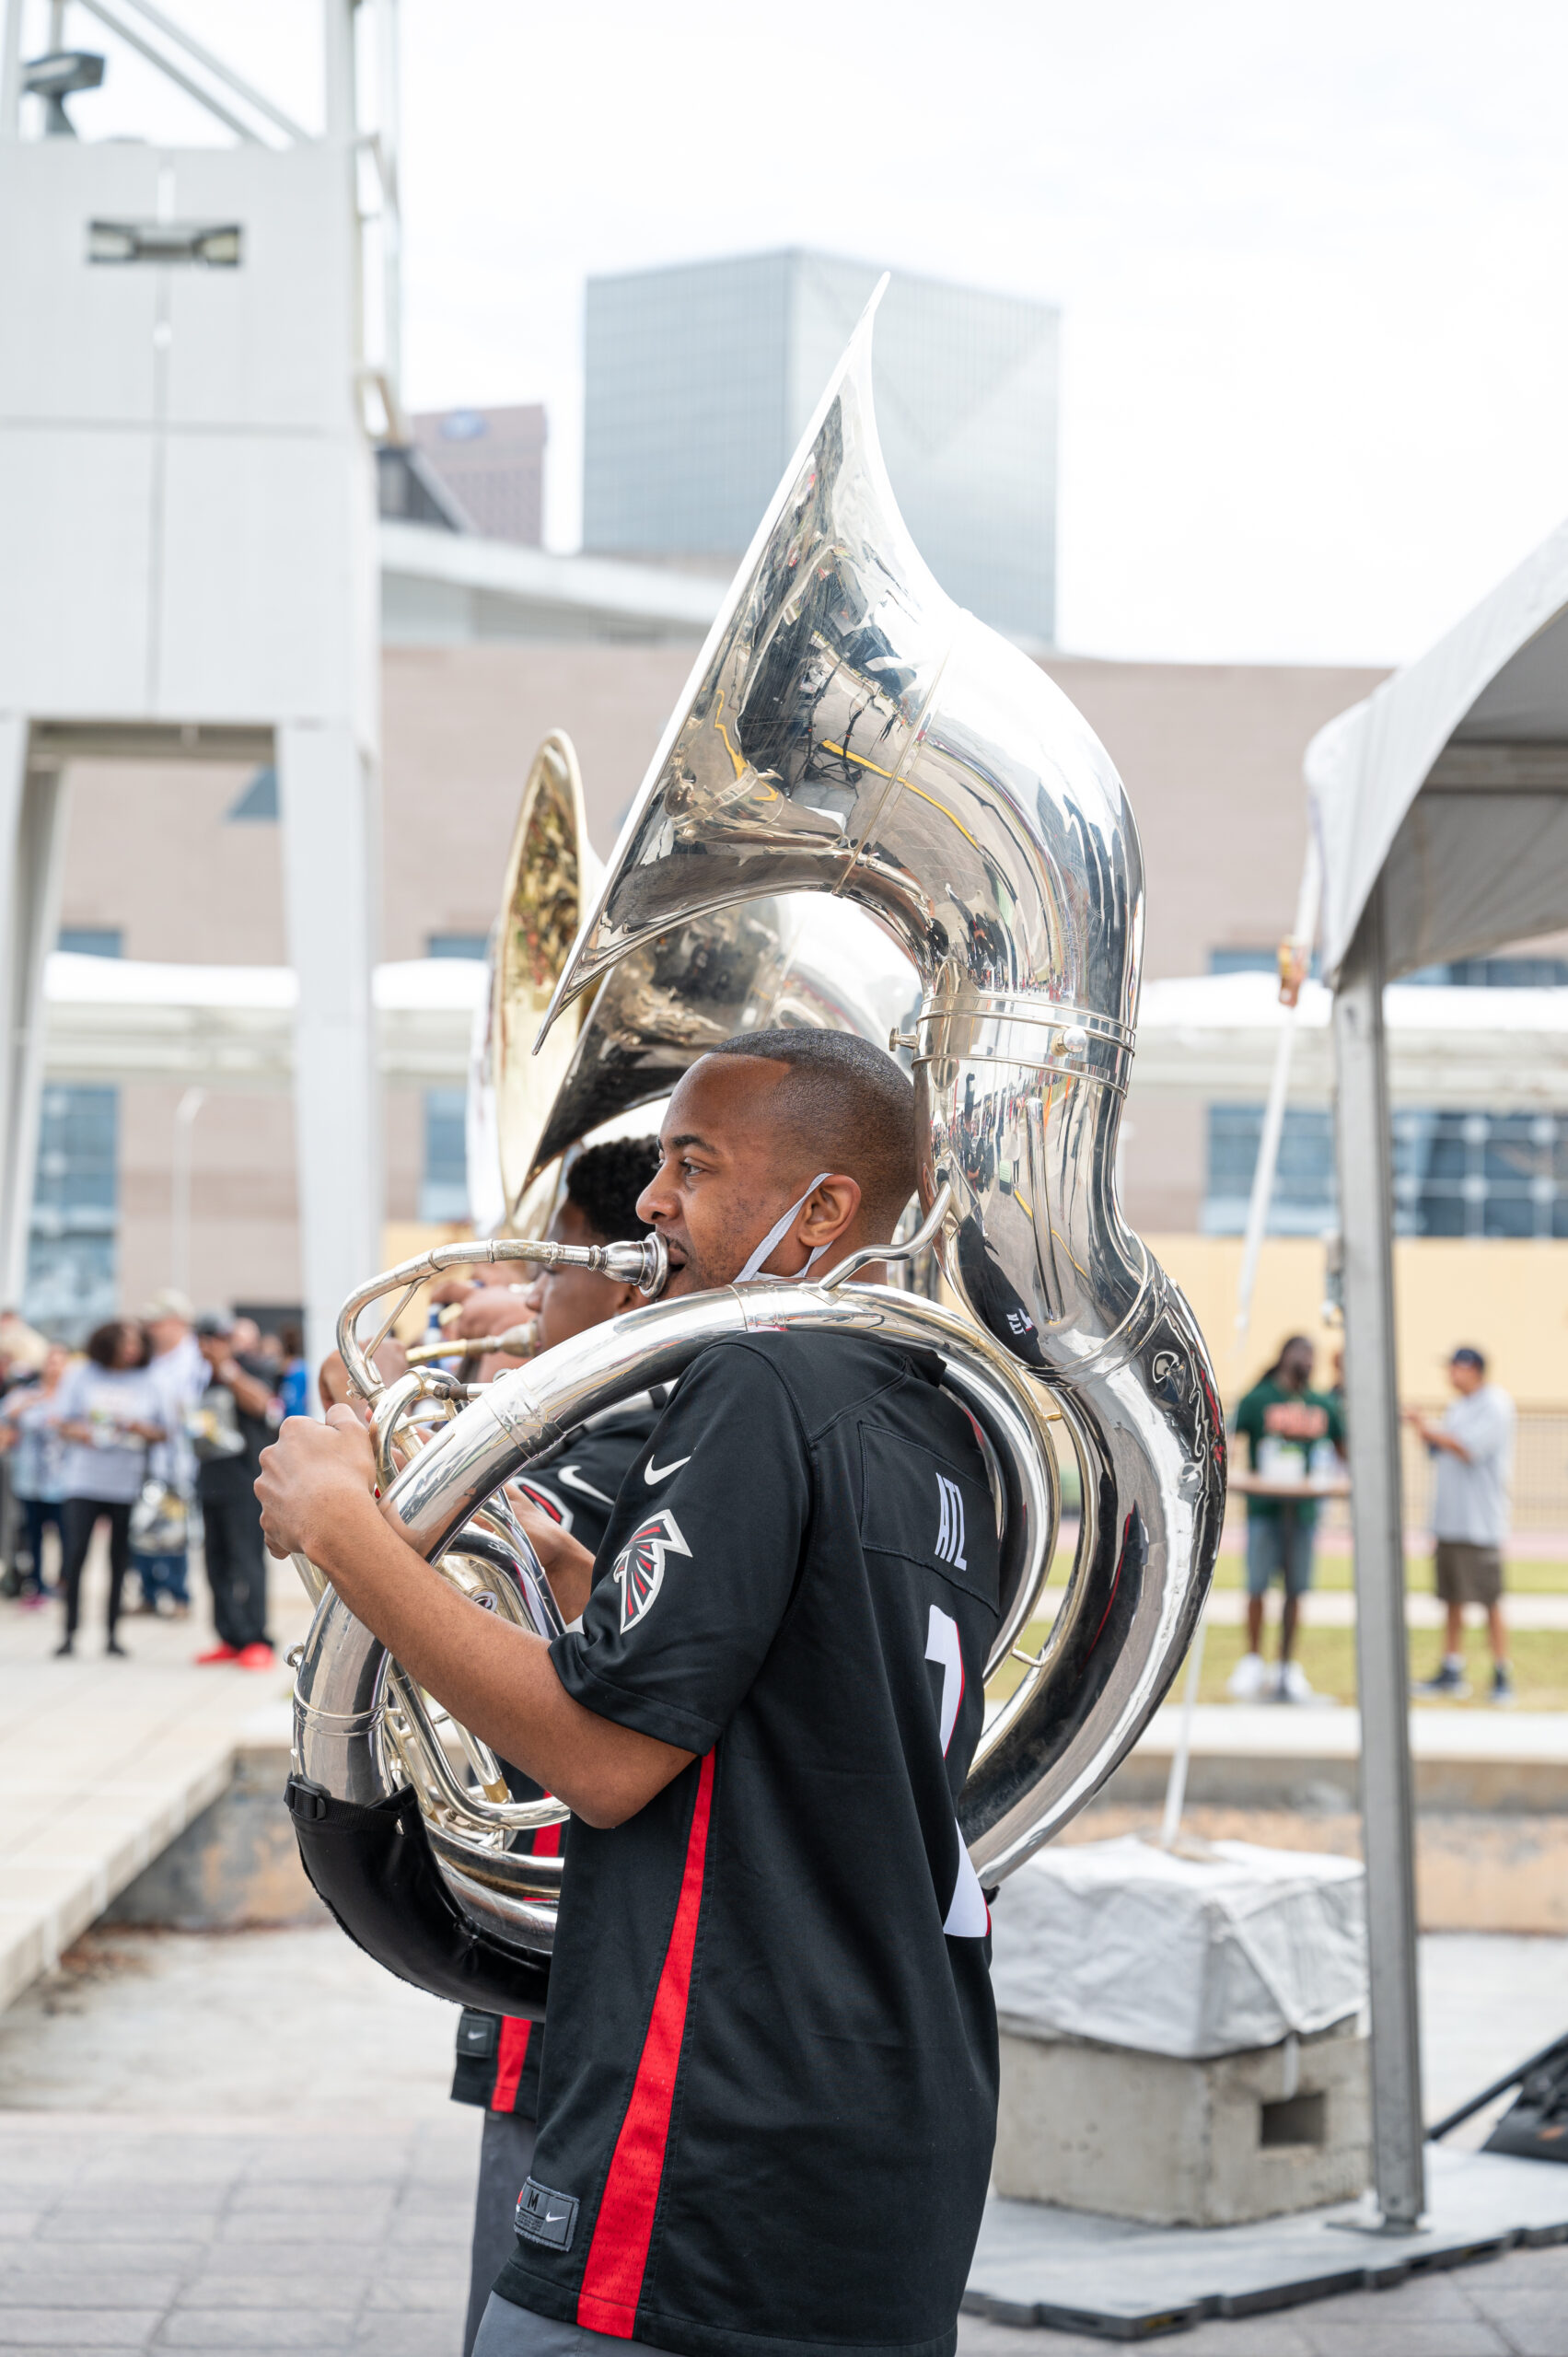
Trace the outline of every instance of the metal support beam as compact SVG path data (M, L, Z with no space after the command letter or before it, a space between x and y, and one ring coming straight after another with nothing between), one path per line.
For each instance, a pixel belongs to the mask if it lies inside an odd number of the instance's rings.
M382 197L381 217L384 368L391 398L389 406L402 409L402 366L401 179L401 75L399 0L377 0L375 23L378 87L377 125Z
M1384 2225L1408 2232L1418 2223L1425 2201L1400 1466L1393 1286L1393 1186L1383 1005L1382 884L1371 896L1340 976L1334 1004L1338 1167L1343 1248L1346 1412L1355 1571L1358 1689L1361 1721L1361 1791L1369 1929L1375 2187Z
M375 781L351 727L292 726L278 728L276 747L290 958L299 980L296 1039L296 1118L303 1289L308 1325L307 1348L313 1364L332 1348L337 1310L345 1296L380 1264L383 1204L380 1091L377 1070L371 985L380 884Z
M45 968L57 929L64 847L67 790L63 771L29 766L29 726L24 715L0 714L0 1290L6 1306L19 1306L25 1285L46 1038Z
M23 25L23 0L5 0L3 24L0 28L0 139L16 140L19 134L19 107L21 89L21 53Z
M354 0L322 0L326 138L347 145L357 134L357 101L355 64Z

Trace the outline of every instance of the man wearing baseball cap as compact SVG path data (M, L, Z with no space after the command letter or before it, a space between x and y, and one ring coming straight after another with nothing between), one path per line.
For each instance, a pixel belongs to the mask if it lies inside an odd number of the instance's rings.
M1436 1462L1433 1516L1436 1591L1446 1610L1446 1652L1440 1669L1414 1690L1428 1697L1459 1700L1469 1693L1463 1660L1463 1614L1467 1603L1485 1608L1493 1663L1492 1701L1504 1706L1515 1699L1503 1611L1503 1551L1507 1540L1515 1422L1514 1402L1502 1387L1486 1380L1486 1357L1471 1345L1454 1351L1446 1371L1456 1397L1439 1421L1410 1409L1405 1418L1426 1444Z

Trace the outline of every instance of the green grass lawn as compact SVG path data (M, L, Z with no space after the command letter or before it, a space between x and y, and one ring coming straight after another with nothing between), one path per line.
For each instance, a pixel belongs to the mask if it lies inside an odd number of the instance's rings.
M1520 1708L1542 1711L1568 1709L1568 1631L1514 1631L1510 1643ZM1308 1616L1298 1637L1297 1656L1315 1690L1346 1704L1355 1701L1354 1629L1312 1629ZM1225 1701L1225 1682L1246 1647L1242 1628L1210 1625L1206 1635L1200 1698L1204 1702ZM1483 1631L1478 1627L1466 1630L1467 1669L1474 1690L1468 1702L1418 1703L1420 1709L1490 1708L1491 1667ZM1411 1683L1433 1674L1441 1659L1440 1631L1415 1632L1410 1643ZM1009 1661L986 1689L993 1700L1011 1693L1022 1674L1022 1666ZM1036 1623L1021 1641L1026 1651L1038 1651L1045 1624ZM1278 1598L1271 1604L1265 1645L1272 1658ZM1172 1685L1170 1700L1181 1696L1183 1672Z
M1511 1646L1520 1707L1539 1710L1568 1709L1568 1631L1514 1630ZM1354 1629L1313 1629L1309 1596L1297 1655L1314 1689L1345 1703L1355 1699ZM1242 1628L1210 1625L1206 1641L1200 1698L1206 1702L1225 1701L1225 1682L1246 1646ZM1506 1566L1506 1590L1516 1595L1568 1593L1568 1561L1513 1560ZM1420 1708L1490 1708L1491 1666L1482 1629L1467 1627L1467 1668L1475 1692L1465 1704L1422 1703ZM1316 1557L1313 1584L1320 1590L1347 1592L1353 1586L1350 1553L1324 1547ZM1441 1633L1435 1630L1412 1633L1410 1650L1411 1683L1432 1675L1441 1657ZM1226 1550L1217 1559L1214 1587L1234 1592L1245 1587L1245 1561L1239 1551ZM1431 1556L1411 1554L1405 1562L1408 1591L1430 1596L1434 1588ZM1021 1666L1008 1663L986 1689L993 1699L1010 1693L1022 1674ZM1268 1603L1266 1650L1272 1658L1280 1600L1277 1588ZM1054 1579L1064 1586L1072 1566L1071 1553L1060 1549L1054 1567ZM1034 1623L1021 1641L1025 1651L1037 1652L1047 1622ZM1172 1688L1172 1700L1182 1690L1179 1677Z

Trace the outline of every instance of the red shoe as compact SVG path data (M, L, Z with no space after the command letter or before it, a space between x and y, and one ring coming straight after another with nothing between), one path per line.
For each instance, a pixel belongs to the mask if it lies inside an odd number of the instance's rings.
M244 1647L236 1656L237 1666L250 1670L271 1669L274 1664L273 1649L269 1643L257 1642Z
M195 1666L208 1666L238 1661L241 1657L239 1650L226 1643L220 1642L212 1647L198 1654L194 1658Z

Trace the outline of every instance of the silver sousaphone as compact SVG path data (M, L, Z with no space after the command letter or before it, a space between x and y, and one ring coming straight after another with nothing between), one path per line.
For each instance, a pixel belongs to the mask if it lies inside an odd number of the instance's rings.
M505 1480L596 1413L679 1373L715 1339L760 1324L837 1328L931 1350L985 1435L1002 1539L1004 1611L987 1675L1013 1656L1023 1674L987 1725L958 1805L960 1824L981 1884L996 1884L1082 1808L1138 1738L1185 1654L1206 1593L1224 1515L1224 1423L1203 1341L1186 1302L1120 1214L1114 1152L1133 1046L1143 920L1141 850L1122 785L1093 732L1039 667L945 597L912 544L887 481L870 401L873 300L805 435L707 642L562 977L546 1024L616 969L656 968L661 945L711 920L735 924L759 896L819 892L864 909L911 960L922 996L901 1046L912 1058L922 1131L921 1202L945 1271L962 1310L854 1280L861 1254L814 1283L734 1287L633 1310L499 1378L476 1398L427 1370L382 1387L354 1329L365 1303L455 1257L554 1258L563 1248L515 1240L450 1248L377 1281L345 1306L339 1343L376 1411L388 1518L467 1592L549 1635L557 1624L548 1590L504 1501ZM486 1747L439 1718L308 1565L301 1569L322 1596L298 1672L292 1802L308 1869L348 1928L394 1969L449 1995L517 2012L542 2002L560 1862L518 1855L514 1834L563 1812L511 1799ZM1041 1620L1058 1521L1052 1422L1060 1416L1078 1462L1084 1506L1068 1590L1038 1652L1019 1642ZM592 1262L659 1287L656 1240L603 1248Z

